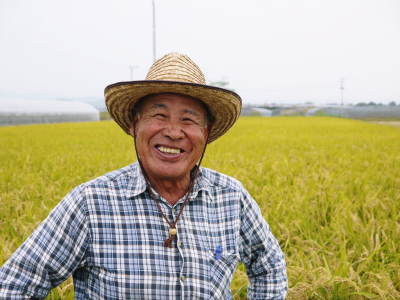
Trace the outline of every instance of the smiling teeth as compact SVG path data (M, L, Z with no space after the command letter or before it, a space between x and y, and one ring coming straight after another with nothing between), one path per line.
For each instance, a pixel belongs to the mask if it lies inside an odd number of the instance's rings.
M172 148L164 147L162 146L158 148L159 150L160 151L165 153L178 154L180 153L180 149Z

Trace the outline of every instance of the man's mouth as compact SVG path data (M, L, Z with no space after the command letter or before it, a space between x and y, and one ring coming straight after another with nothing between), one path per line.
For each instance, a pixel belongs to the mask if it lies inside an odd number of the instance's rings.
M184 152L183 150L179 148L175 148L163 146L156 146L156 147L159 151L163 153L174 154L178 154Z

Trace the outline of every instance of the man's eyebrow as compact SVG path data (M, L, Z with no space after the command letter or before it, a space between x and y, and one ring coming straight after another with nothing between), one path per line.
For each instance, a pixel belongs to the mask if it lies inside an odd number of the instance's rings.
M153 104L152 104L149 110L151 111L162 108L160 109L168 109L167 105L162 103L155 103ZM200 117L200 113L197 112L193 110L187 108L182 110L183 114L184 113L190 114L197 117Z
M150 108L150 110L152 110L160 108L166 109L167 107L165 104L161 103L154 103L156 104L152 104Z
M186 113L191 114L197 117L198 117L201 115L197 112L189 109L185 109L184 108L183 113Z

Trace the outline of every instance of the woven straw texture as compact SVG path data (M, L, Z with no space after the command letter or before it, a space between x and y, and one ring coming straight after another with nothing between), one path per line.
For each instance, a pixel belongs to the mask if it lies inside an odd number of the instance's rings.
M209 143L215 140L226 132L235 122L240 115L241 105L241 100L240 96L233 92L225 89L205 85L205 79L203 74L200 69L188 56L176 53L170 53L157 60L151 67L144 81L119 82L106 87L105 92L106 105L111 116L121 127L125 132L129 134L129 128L132 122L132 109L135 103L143 97L151 94L168 93L175 93L190 96L198 99L205 103L214 118L213 126L209 136Z

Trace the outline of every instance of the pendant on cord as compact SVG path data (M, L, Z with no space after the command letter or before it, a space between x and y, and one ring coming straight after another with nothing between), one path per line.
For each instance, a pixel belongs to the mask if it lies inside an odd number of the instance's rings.
M164 241L164 246L168 248L172 248L172 243L176 238L177 233L177 229L175 228L170 228L169 231L169 238Z

